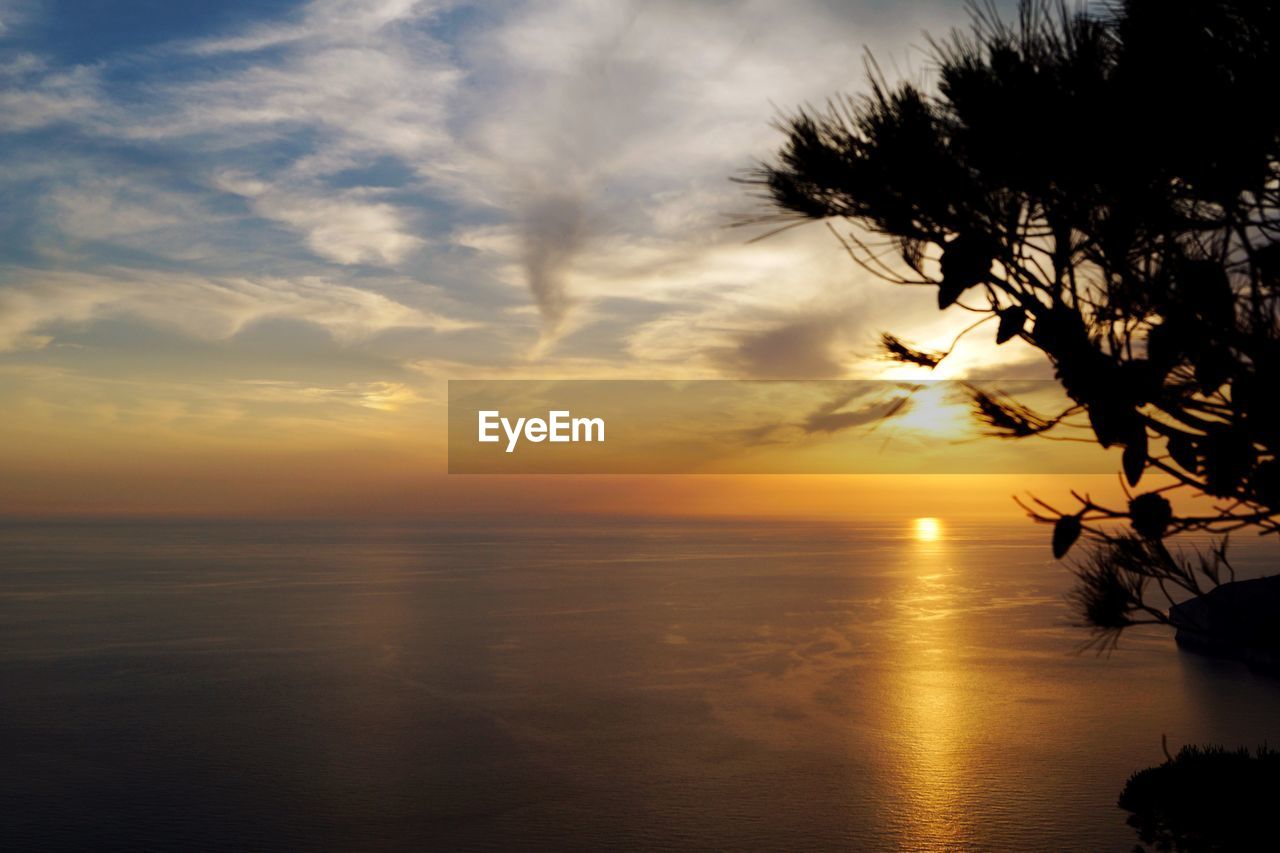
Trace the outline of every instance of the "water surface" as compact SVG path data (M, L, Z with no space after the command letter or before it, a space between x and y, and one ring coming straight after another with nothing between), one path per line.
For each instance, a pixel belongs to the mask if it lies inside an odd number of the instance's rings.
M1072 654L1085 635L1068 624L1066 572L1047 557L1046 530L1025 524L978 525L931 523L561 522L534 525L265 523L8 523L0 527L0 728L5 744L0 846L340 850L488 849L1129 850L1135 840L1114 800L1130 772L1161 760L1160 743L1280 744L1280 684L1239 667L1179 653L1166 632L1135 633L1110 657ZM1241 573L1263 571L1266 552L1237 552Z

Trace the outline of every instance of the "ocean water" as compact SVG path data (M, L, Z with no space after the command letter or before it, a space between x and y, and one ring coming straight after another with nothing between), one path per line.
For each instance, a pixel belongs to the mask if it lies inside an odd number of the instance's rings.
M539 524L127 523L6 523L0 526L0 846L7 849L414 850L1129 850L1136 839L1114 802L1129 773L1162 760L1161 743L1280 744L1280 681L1177 651L1167 631L1135 632L1109 658L1074 651L1086 635L1069 624L1068 575L1047 556L1047 530L1024 523L981 525L931 522L551 522ZM1241 575L1266 573L1270 553L1252 541L1235 555Z

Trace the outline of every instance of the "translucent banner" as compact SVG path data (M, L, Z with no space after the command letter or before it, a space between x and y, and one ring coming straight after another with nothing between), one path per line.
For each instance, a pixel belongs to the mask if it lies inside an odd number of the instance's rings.
M1086 424L1067 421L1050 434L1084 441L1057 441L1041 436L1020 439L998 438L976 413L975 393L1016 402L1049 418L1071 405L1055 381L1009 380L904 382L881 380L695 380L453 380L449 382L449 471L456 474L627 474L734 473L751 474L924 473L1110 473L1119 467L1119 450L1104 451L1092 444Z

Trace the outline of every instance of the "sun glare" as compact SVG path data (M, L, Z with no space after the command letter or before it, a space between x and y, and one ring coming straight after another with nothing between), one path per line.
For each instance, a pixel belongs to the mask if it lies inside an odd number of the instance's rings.
M891 421L894 426L915 431L929 437L954 439L964 437L972 431L971 409L968 403L953 397L951 382L924 383L910 395L910 401L904 412Z
M914 536L917 541L926 542L931 542L936 541L940 538L941 530L941 525L939 519L934 517L922 517L914 519Z

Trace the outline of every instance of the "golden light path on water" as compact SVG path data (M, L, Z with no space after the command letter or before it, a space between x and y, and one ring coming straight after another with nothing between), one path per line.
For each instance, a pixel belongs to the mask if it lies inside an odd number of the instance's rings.
M972 736L973 720L967 720L965 693L970 664L960 658L955 607L957 573L943 520L933 517L916 518L911 526L910 575L903 601L905 634L898 646L901 658L895 670L898 679L895 715L900 722L895 744L901 775L901 825L903 849L942 850L965 848L974 836L966 795L966 743Z

